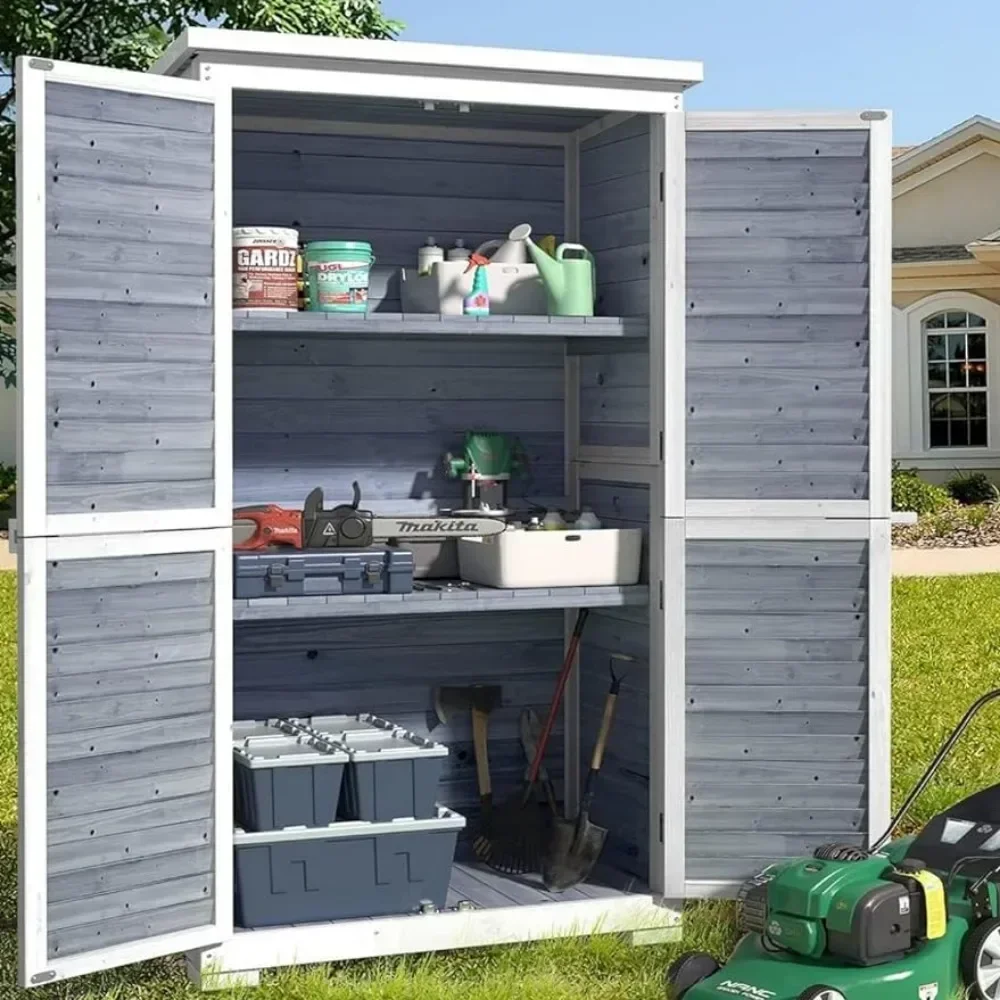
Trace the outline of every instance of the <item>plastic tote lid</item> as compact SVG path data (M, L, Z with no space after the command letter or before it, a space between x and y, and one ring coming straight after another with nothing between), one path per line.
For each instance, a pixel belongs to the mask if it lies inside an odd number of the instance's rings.
M373 250L372 244L360 241L315 241L306 244L306 251L333 251L356 252L360 254L371 254Z
M351 758L342 746L314 735L288 735L282 738L265 737L257 739L247 739L241 744L233 744L234 760L250 769L304 766L320 764L346 764Z

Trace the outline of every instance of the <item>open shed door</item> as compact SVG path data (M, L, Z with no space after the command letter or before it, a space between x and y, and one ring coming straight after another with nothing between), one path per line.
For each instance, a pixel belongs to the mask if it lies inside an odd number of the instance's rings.
M18 322L20 381L19 472L19 974L22 985L33 986L221 942L232 934L231 699L231 376L229 163L231 119L227 97L205 84L24 58L18 62Z

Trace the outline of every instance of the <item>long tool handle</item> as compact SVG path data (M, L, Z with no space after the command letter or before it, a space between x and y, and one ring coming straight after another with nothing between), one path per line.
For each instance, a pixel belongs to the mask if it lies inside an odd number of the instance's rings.
M486 797L492 794L489 762L488 755L488 714L476 708L472 708L472 723L474 750L479 792L481 797Z
M579 611L576 622L559 677L547 719L541 730L528 778L528 789L532 787L537 779L548 741L554 726L565 688L576 658L583 631L590 609L584 608Z
M601 768L606 747L610 734L621 682L615 679L607 695L601 724L592 755L590 769L586 777L579 815L581 823L587 816L594 797L594 788L597 776Z

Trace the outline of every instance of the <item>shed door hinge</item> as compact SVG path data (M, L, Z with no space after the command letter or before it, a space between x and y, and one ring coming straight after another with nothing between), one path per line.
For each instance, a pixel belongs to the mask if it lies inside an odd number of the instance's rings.
M661 462L665 460L665 443L664 432L660 430L658 437L658 443L659 459Z
M659 842L662 844L664 841L664 814L661 812L659 815Z
M664 611L664 582L661 580L658 585L659 609Z
M665 199L665 176L663 171L659 171L659 200L662 204Z
M32 58L28 63L30 68L45 71L50 71L54 69L54 63L48 59ZM52 973L53 977L56 974Z

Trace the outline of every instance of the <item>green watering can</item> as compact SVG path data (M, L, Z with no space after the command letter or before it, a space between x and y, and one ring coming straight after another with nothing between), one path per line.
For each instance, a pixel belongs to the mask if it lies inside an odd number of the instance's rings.
M558 246L553 256L536 245L530 238L532 230L529 224L520 224L510 231L509 240L513 242L524 242L533 262L537 267L547 292L549 316L593 316L596 297L595 261L590 251L580 244L564 243ZM566 256L567 252L582 254L582 256Z

